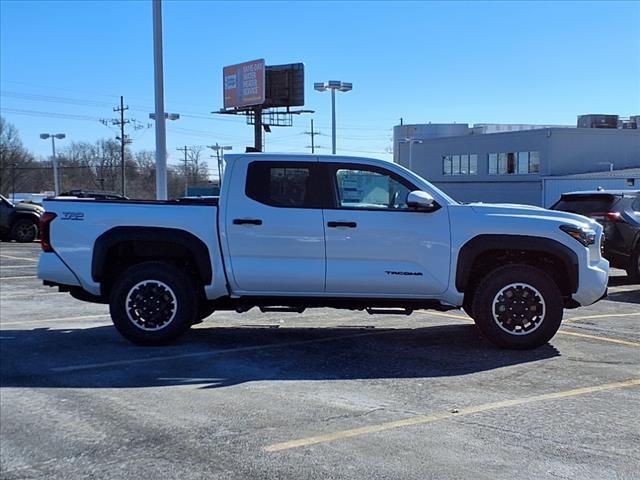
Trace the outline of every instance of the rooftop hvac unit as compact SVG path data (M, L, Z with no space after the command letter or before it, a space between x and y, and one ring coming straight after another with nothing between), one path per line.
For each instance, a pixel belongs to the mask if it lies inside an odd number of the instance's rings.
M617 115L596 114L578 115L577 126L579 128L601 128L616 129L618 126L618 122L619 116Z

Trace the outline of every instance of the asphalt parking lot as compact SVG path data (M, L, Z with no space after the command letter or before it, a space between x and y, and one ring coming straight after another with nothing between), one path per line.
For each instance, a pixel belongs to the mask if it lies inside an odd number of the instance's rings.
M43 285L35 276L39 245L0 243L0 478L5 479L34 478L295 479L510 479L514 478L637 479L640 463L640 285L629 284L621 271L612 271L609 298L590 307L565 312L564 324L549 346L523 352L498 350L479 337L471 321L461 312L369 316L360 312L312 310L303 314L217 313L196 327L175 346L146 348L129 345L111 326L107 306L82 303Z

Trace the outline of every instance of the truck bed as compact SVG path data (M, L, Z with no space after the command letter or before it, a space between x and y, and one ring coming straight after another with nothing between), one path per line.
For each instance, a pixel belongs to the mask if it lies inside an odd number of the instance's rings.
M152 227L164 235L164 239L171 238L172 232L187 231L201 242L207 250L212 276L211 283L204 288L209 299L227 294L223 268L220 252L217 226L218 198L206 199L183 199L163 201L147 200L50 199L43 202L47 212L55 213L56 217L50 226L50 237L54 252L43 255L39 272L42 279L47 280L47 271L51 269L52 279L57 278L55 272L59 270L61 261L75 279L74 283L93 295L101 295L100 285L92 268L94 258L96 251L94 247L100 236L116 227L132 230Z

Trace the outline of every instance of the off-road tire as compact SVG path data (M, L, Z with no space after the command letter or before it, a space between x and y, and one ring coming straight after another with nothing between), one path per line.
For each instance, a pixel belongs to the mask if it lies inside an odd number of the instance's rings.
M175 341L195 323L198 311L198 300L194 281L187 273L172 264L161 262L146 262L132 266L119 275L111 291L109 302L111 316L115 327L123 337L138 345L165 345Z
M34 221L27 219L18 219L12 227L11 236L16 242L23 243L28 243L32 242L37 238L38 234L38 225Z
M498 347L512 349L532 349L547 343L555 334L560 326L563 314L563 299L557 284L544 272L530 265L507 265L496 269L485 276L480 283L475 293L472 308L475 323L486 338Z

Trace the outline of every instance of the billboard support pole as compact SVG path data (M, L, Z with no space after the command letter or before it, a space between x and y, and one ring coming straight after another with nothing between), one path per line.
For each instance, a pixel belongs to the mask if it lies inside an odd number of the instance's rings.
M262 106L257 106L253 109L254 115L254 148L256 152L262 152Z

